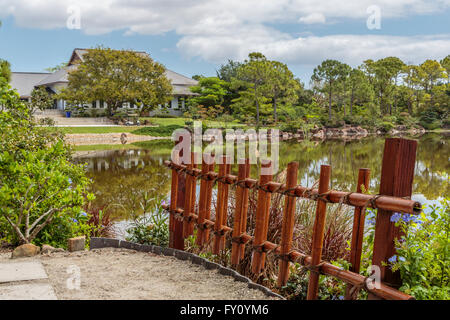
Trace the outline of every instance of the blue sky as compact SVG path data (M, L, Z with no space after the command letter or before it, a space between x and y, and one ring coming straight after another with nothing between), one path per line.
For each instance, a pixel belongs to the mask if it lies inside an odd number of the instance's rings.
M269 58L287 63L296 76L307 82L315 65L328 58L337 59L356 66L366 59L378 59L386 56L395 55L410 63L422 63L426 58L441 59L450 53L450 0L425 1L421 0L376 1L354 0L339 1L333 0L258 0L133 0L129 1L121 0L36 0L32 2L24 0L1 0L0 5L0 19L4 23L0 30L0 57L11 62L13 71L31 71L38 72L68 60L73 48L87 48L101 45L118 49L122 48L146 51L155 59L170 69L189 76L196 74L213 76L217 67L228 59L243 60L250 51L260 51ZM380 13L381 28L369 30L366 22L374 12L366 10L374 4ZM67 29L67 21L73 21L73 6L80 14L81 30L71 30Z

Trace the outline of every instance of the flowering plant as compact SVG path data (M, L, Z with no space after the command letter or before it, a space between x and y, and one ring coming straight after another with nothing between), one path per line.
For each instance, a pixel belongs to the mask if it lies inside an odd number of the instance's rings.
M440 206L430 206L431 212L426 214L422 213L418 216L402 215L397 213L392 215L391 220L401 227L405 234L396 243L397 254L391 257L388 262L393 271L399 271L401 275L403 286L399 289L411 295L418 299L450 299L450 285L449 281L450 269L450 244L449 240L450 226L450 200L446 199L441 202Z

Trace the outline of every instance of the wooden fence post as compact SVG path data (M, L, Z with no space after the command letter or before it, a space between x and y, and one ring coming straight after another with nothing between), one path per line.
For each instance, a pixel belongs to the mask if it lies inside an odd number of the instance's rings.
M358 274L360 271L362 248L364 234L365 216L365 210L361 207L355 207L354 214L352 235L350 256L349 261L351 265L349 270ZM364 186L364 191L368 192L367 191L369 187L370 177L370 169L362 168L364 169L359 169L357 186L356 190L357 194L362 192L362 186ZM346 290L345 299L351 299L350 294L351 286L347 285Z
M315 300L317 297L319 285L320 268L318 267L321 261L323 244L327 202L321 199L329 190L329 186L331 171L331 167L328 165L322 165L321 167L318 191L319 195L319 199L317 200L316 215L313 229L312 242L312 257L310 275L308 287L307 298L309 300Z
M295 221L296 197L288 196L286 194L285 204L285 208L283 217L281 241L280 246L281 247L279 264L278 287L282 287L287 283L289 276L289 264L288 255L291 249L293 237L294 225ZM297 161L289 163L287 168L286 191L295 187L297 183L298 173L298 169L299 165Z
M217 255L224 247L225 241L225 237L223 233L223 226L226 225L227 212L228 208L228 197L229 185L225 183L219 181L218 185L217 204L216 214L215 221L214 230L215 234L214 243L213 253ZM219 165L219 177L224 177L230 173L231 169L231 165L227 156L222 156L222 164Z
M238 185L236 189L236 203L235 214L232 237L235 239L239 237L243 233L246 231L246 225L248 205L248 197L249 191L248 189ZM236 266L240 262L242 253L242 249L245 245L233 239L232 246L231 264ZM250 171L250 166L249 159L245 159L245 164L239 164L238 181L241 181L249 177Z
M256 214L256 218L253 247L254 247L252 258L252 270L253 274L259 274L264 266L266 254L263 249L264 243L267 239L267 226L269 222L269 213L271 201L271 193L267 192L263 190L258 190L258 196ZM272 180L272 173L264 175L260 173L259 185L263 186ZM267 171L272 169L272 165L271 161L264 162L266 163L261 163L261 170L265 167Z
M191 214L193 210L193 206L192 202L193 198L192 192L193 194L193 186L195 178L192 176L186 173L185 199L184 206L184 210L183 215L184 219L183 224L183 237L186 238L191 235L190 232L190 224L187 219ZM193 161L193 156L191 152L191 160L189 164L187 164L187 170L191 170L194 168Z
M177 174L177 183L176 192L174 192L175 196L174 198L171 198L171 209L184 208L185 199L186 183L186 176L183 174ZM172 244L172 248L180 250L184 250L183 224L182 220L178 219L173 216L172 219L173 227ZM177 156L178 162L183 156L183 150L182 148ZM183 138L181 135L176 143L176 145L182 142Z
M390 138L385 140L385 145L382 165L380 185L380 190L379 194L384 195L400 197L410 197L412 193L416 155L417 141L397 138ZM387 262L387 260L395 254L395 239L401 236L401 228L395 227L395 223L390 221L392 211L381 210L379 209L377 213L372 264L378 266L381 272L381 281L395 288L401 287L401 280L398 272L392 272L389 266L383 266L382 262ZM370 299L374 298L373 294L368 296Z
M199 208L197 224L201 225L205 223L205 219L209 219L210 215L210 209L212 194L212 182L201 178L200 185ZM204 175L209 172L214 170L214 163L212 162L213 158L210 154L204 154L202 158L202 169L201 174ZM206 241L205 235L207 230L200 226L197 231L197 235L196 244L200 246L204 245ZM205 161L205 157L208 157L208 161Z
M178 183L179 177L178 172L174 169L172 169L171 172L172 176L171 181L171 190L169 224L169 246L170 248L174 248L174 237L175 225L176 221L174 213L177 208ZM178 161L173 161L176 162Z

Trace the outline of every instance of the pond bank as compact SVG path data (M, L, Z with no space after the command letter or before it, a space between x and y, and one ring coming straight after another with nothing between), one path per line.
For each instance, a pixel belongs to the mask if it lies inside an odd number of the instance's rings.
M121 133L112 133L90 134L67 134L65 137L66 142L72 145L87 145L110 144L114 145L117 144L123 144L144 141L158 140L165 139L170 139L170 137L156 137L141 135L137 135L127 132Z

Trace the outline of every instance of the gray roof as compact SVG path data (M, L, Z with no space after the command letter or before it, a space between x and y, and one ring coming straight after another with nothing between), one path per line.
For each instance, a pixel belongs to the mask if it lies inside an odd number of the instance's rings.
M27 98L31 97L31 93L36 85L38 83L49 76L49 73L36 73L16 72L12 72L11 77L11 87L17 90L19 94L22 98Z
M37 86L46 85L57 83L67 83L68 81L68 72L76 67L72 66L68 66L70 67L65 67L51 74L47 77L43 79L38 83L36 84Z

